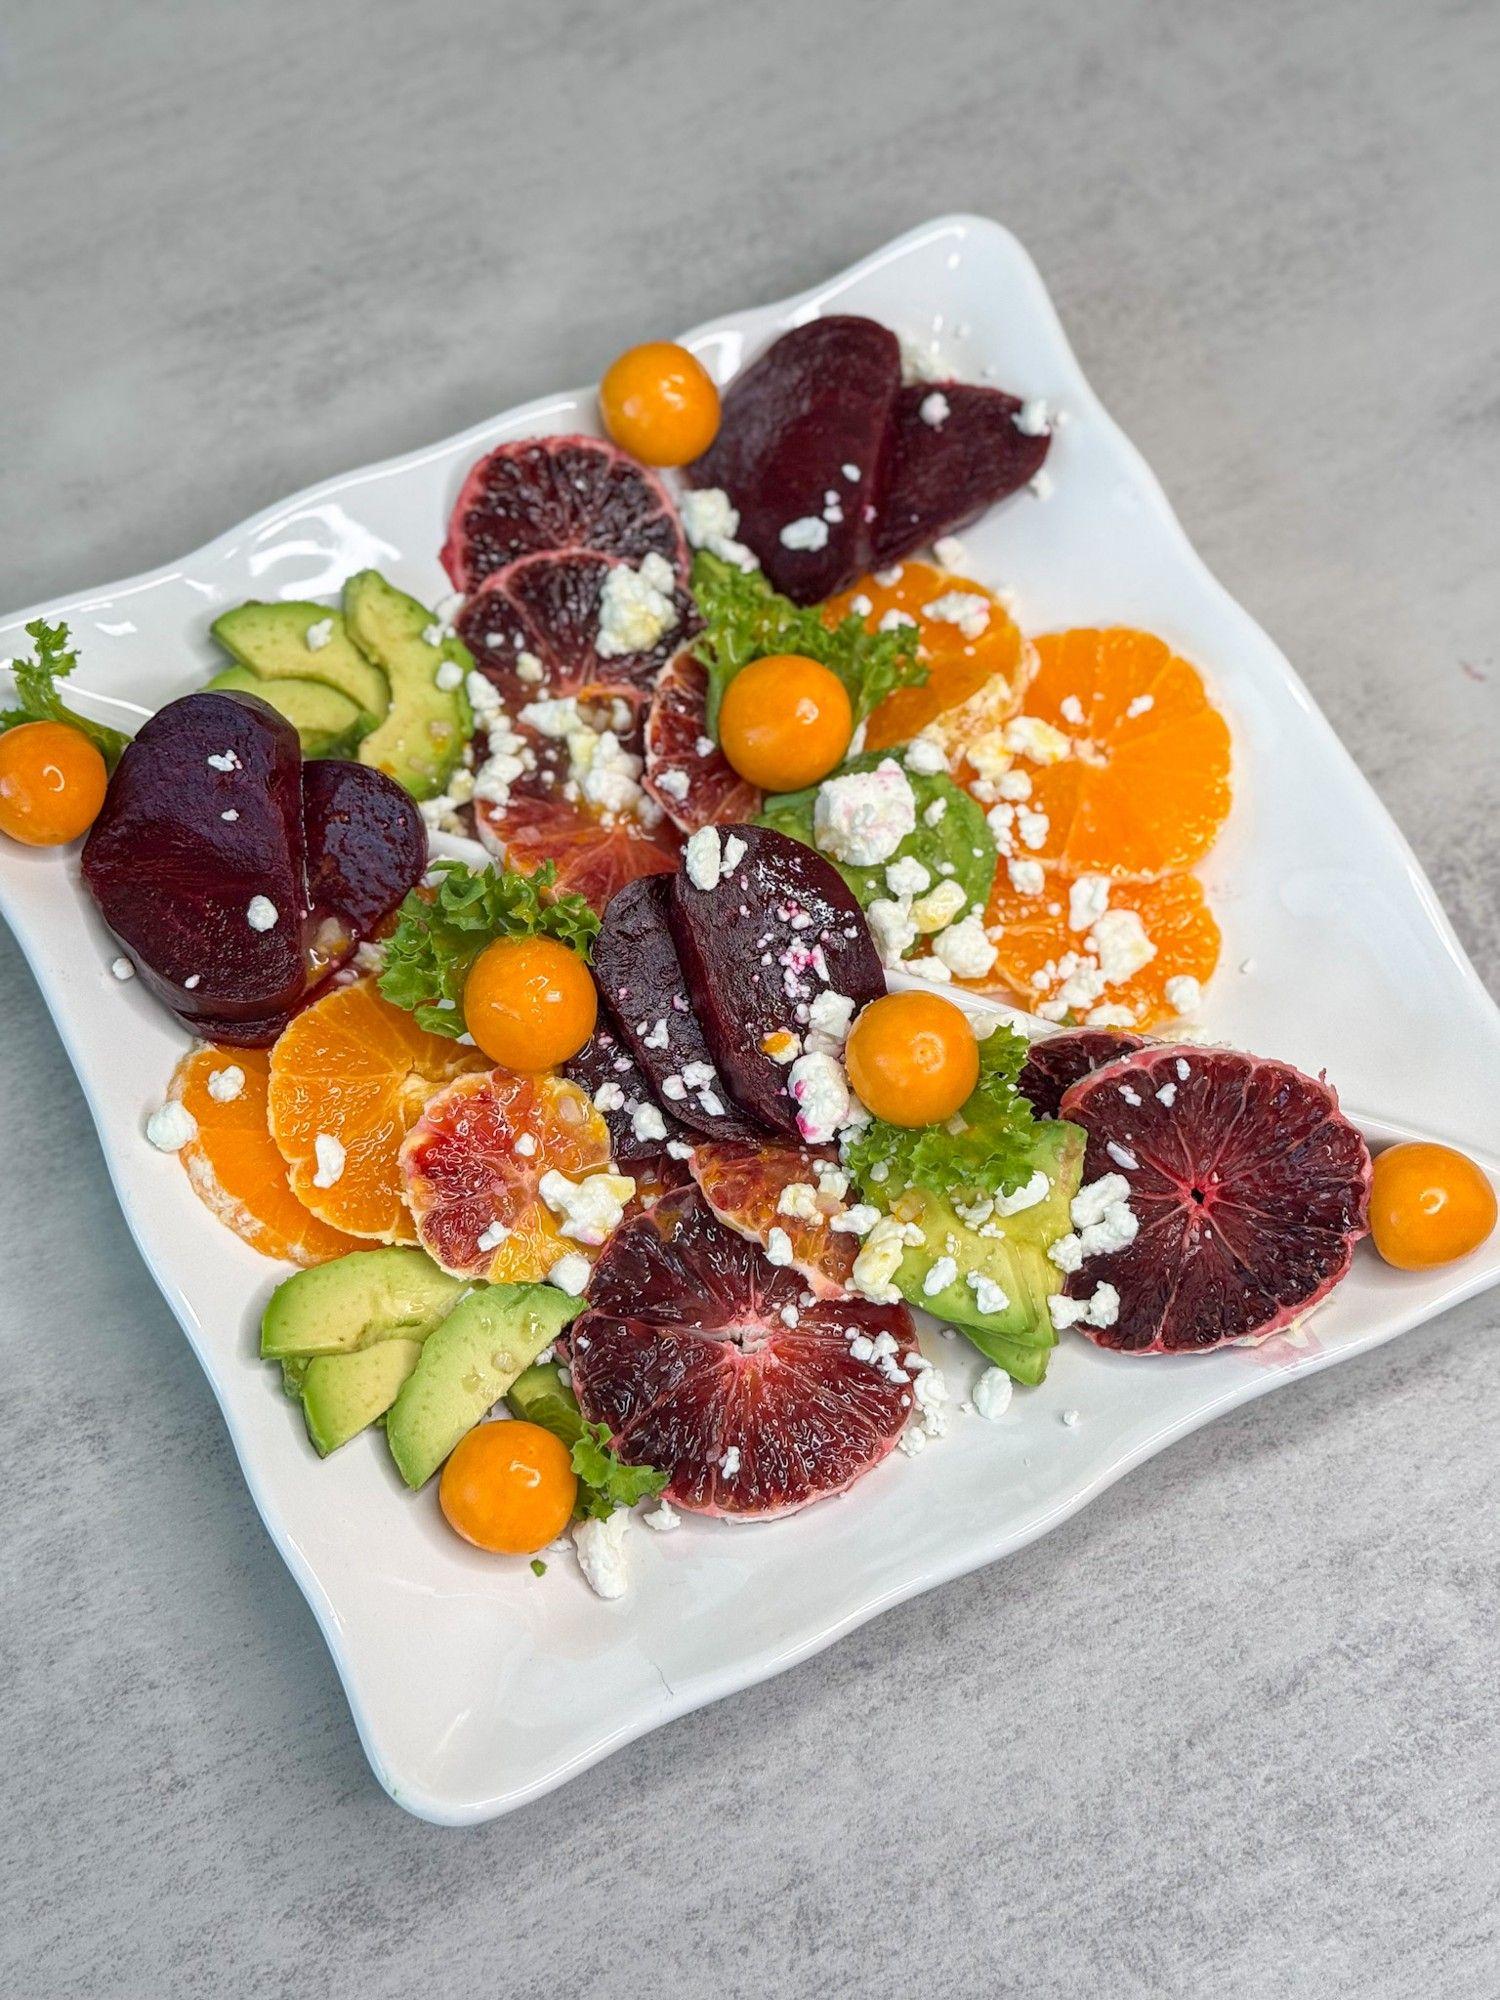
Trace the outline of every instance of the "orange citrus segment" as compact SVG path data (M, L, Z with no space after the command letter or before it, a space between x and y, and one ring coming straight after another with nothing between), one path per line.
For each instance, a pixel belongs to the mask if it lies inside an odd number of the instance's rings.
M576 1182L609 1168L610 1138L605 1120L579 1085L558 1077L495 1071L460 1077L433 1096L401 1147L401 1171L422 1247L451 1275L500 1282L539 1282L563 1254L574 1249L591 1256L598 1248L562 1235L562 1221L540 1197L541 1177L553 1170Z
M199 1045L176 1067L169 1094L189 1111L197 1123L197 1134L178 1152L194 1190L213 1214L245 1242L266 1256L305 1266L328 1261L362 1245L314 1216L290 1189L286 1164L271 1137L267 1121L268 1053L262 1049Z
M296 1016L270 1051L269 1118L272 1137L288 1165L292 1189L316 1216L354 1236L391 1243L416 1243L416 1231L404 1200L399 1161L400 1144L433 1093L454 1077L488 1067L482 1052L422 1030L410 1014L385 1001L370 980L336 989ZM318 1160L319 1137L343 1150L336 1174Z
M1230 808L1230 741L1227 723L1209 701L1199 672L1147 632L1118 628L1057 633L1037 640L1038 670L1025 695L1025 714L1008 723L1003 736L1016 774L1030 779L1030 789L1014 840L999 829L1002 854L1029 855L1069 871L1147 880L1190 866L1208 851ZM975 794L989 801L1009 795L978 754L967 771Z
M1030 648L999 598L979 583L923 562L907 561L894 572L862 577L851 589L827 601L823 614L832 625L856 610L874 630L893 612L914 620L920 629L920 654L929 674L922 687L898 690L879 703L866 723L865 745L872 750L908 742L919 730L983 694L983 708L992 726L1014 713L1034 663ZM965 606L963 598L981 598L982 604Z
M968 983L981 990L1001 993L1043 1018L1147 1029L1191 1009L1183 995L1192 989L1168 988L1178 978L1206 983L1216 969L1220 948L1220 931L1196 876L1175 873L1150 883L1110 881L1099 875L1078 878L1049 869L1041 893L1029 894L1016 887L1003 863L985 914L999 953L987 979Z

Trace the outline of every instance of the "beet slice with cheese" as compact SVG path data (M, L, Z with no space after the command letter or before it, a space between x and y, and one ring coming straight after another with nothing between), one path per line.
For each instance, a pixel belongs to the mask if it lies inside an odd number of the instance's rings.
M589 549L637 563L653 551L666 559L682 579L688 574L688 552L673 505L660 479L610 443L578 434L504 443L474 464L455 503L441 560L456 589L468 594L492 574L523 556L549 550Z
M892 409L890 449L873 532L872 567L884 567L977 519L986 509L1020 489L1042 469L1051 441L1049 432L1025 433L1015 423L1024 406L1019 399L995 389L950 381L902 387Z
M307 900L316 940L322 925L336 926L358 941L369 938L421 877L427 865L428 843L423 817L409 793L380 770L346 760L327 759L305 763L302 772L302 815L305 843Z
M743 824L703 830L694 840L716 842L721 864L707 887L708 871L695 870L691 843L687 869L670 879L668 910L672 936L709 1052L740 1109L777 1131L799 1139L798 1106L789 1094L790 1068L767 1054L765 1044L788 1034L803 1038L813 1002L828 992L848 998L854 1014L886 990L884 970L860 906L836 869L812 848L776 830Z
M736 378L724 395L720 430L709 450L685 469L695 488L722 488L740 513L739 537L754 551L775 588L803 605L820 601L871 567L872 525L884 483L892 414L900 388L900 349L895 335L873 320L851 315L831 315L789 330Z
M648 1171L658 1178L680 1180L686 1177L686 1166L671 1157L668 1145L691 1143L690 1131L659 1101L648 1079L611 1025L601 1018L586 1045L563 1066L563 1075L587 1091L608 1125L613 1160L626 1172ZM651 1121L641 1116L643 1107L655 1107L664 1129L659 1135L645 1128Z

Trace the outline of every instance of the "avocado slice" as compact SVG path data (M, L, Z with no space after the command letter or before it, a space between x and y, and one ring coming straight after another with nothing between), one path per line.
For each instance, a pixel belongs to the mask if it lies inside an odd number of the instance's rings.
M583 1420L575 1394L560 1378L556 1365L549 1363L527 1367L506 1393L506 1402L514 1417L534 1423L552 1432L571 1448L583 1436Z
M439 687L436 677L445 664L459 667L465 675L474 665L468 649L451 634L434 645L423 635L434 628L433 614L414 599L397 590L373 569L354 575L344 587L344 611L347 627L358 646L382 667L390 685L390 707L382 723L360 743L359 760L385 772L419 800L439 796L460 759L475 726L462 679L452 688Z
M894 1213L922 1229L926 1242L907 1250L893 1280L907 1301L958 1327L982 1353L1022 1382L1035 1383L1045 1375L1048 1351L1057 1343L1047 1301L1062 1288L1063 1274L1047 1255L1050 1245L1070 1229L1069 1208L1080 1183L1085 1140L1080 1128L1050 1119L1037 1123L1032 1167L1045 1171L1052 1186L1043 1200L1008 1217L993 1217L999 1233L988 1236L961 1220L950 1200L925 1188L908 1188L893 1202ZM1003 1290L1008 1302L1001 1312L981 1313L968 1278L971 1271L989 1278ZM953 1258L958 1270L953 1282L929 1296L923 1283L936 1262L945 1255Z
M293 678L269 680L238 664L223 670L206 684L208 690L254 693L296 726L305 758L326 757L354 744L361 729L361 712L352 700L324 683Z
M266 1306L261 1329L261 1354L266 1360L348 1353L393 1338L424 1339L451 1310L467 1282L447 1275L418 1248L390 1247L350 1253L338 1259L297 1272L279 1285Z
M327 1456L388 1411L403 1384L416 1366L423 1347L420 1340L392 1337L359 1351L321 1356L306 1362L301 1397L308 1436L320 1456Z
M424 1345L417 1366L402 1387L387 1417L386 1439L401 1476L411 1488L419 1488L437 1470L460 1439L477 1424L582 1307L582 1301L546 1284L501 1285L475 1290L462 1300Z
M214 635L237 662L269 680L302 679L317 681L346 696L361 714L361 727L367 730L384 717L389 706L389 692L383 673L351 640L341 612L310 601L265 602L251 601L223 613L211 626ZM308 645L307 632L326 623L331 627L327 642L317 647Z

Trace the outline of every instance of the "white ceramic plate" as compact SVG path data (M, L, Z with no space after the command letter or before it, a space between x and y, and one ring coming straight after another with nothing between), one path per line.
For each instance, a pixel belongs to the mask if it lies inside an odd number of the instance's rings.
M214 1386L256 1503L324 1629L374 1771L400 1805L441 1823L482 1821L539 1795L644 1731L801 1660L890 1605L1007 1553L1061 1520L1146 1456L1224 1409L1387 1339L1500 1277L1500 1248L1433 1277L1393 1274L1366 1251L1303 1339L1189 1359L1127 1360L1065 1337L1044 1387L1019 1394L1001 1423L956 1417L949 1436L914 1461L897 1454L846 1497L780 1523L735 1527L691 1521L669 1538L636 1529L631 1592L605 1604L560 1560L544 1580L469 1550L441 1525L433 1495L406 1495L374 1434L320 1464L255 1344L257 1316L277 1274L198 1205L177 1162L150 1149L141 1130L185 1044L182 1031L142 988L110 977L111 945L80 889L76 861L8 847L0 860L0 903L32 965L87 1094L125 1217ZM1147 626L1202 665L1234 728L1236 809L1204 872L1227 939L1204 1019L1217 1036L1329 1073L1376 1139L1413 1129L1478 1150L1500 1130L1500 1020L1408 848L1277 649L1196 558L1148 469L1082 380L1037 272L1017 242L991 221L953 216L917 229L802 298L726 317L687 338L721 380L786 326L830 310L862 312L943 348L957 372L1045 398L1068 414L1050 455L1051 498L1016 497L965 536L979 576L1011 589L1027 631L1110 620ZM207 626L219 609L245 598L331 596L353 570L374 563L427 602L447 591L436 556L459 482L477 454L503 438L596 427L592 390L531 403L430 449L321 484L155 573L38 609L68 618L82 650L89 710L127 725L200 683L216 661ZM978 1359L928 1326L925 1343L963 1396ZM36 610L0 622L5 655L22 648L21 623Z

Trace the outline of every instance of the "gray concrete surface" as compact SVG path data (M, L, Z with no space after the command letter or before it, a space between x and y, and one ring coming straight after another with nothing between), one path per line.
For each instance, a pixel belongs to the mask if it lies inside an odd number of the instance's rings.
M1496 341L1500 18L1492 6L1368 0L1017 6L990 1L548 4L12 0L3 19L0 604L41 598L158 563L310 479L426 440L598 367L623 343L807 283L926 214L966 206L1006 219L1035 251L1095 385L1158 469L1207 560L1281 641L1412 839L1484 974L1497 974ZM709 1996L1490 1996L1498 1990L1495 1297L1187 1441L1027 1554L891 1615L784 1679L674 1725L517 1818L465 1835L407 1820L373 1786L313 1622L257 1522L203 1381L116 1216L79 1094L14 948L0 939L5 1143L0 1148L4 1466L0 1481L0 1990L8 1995Z

